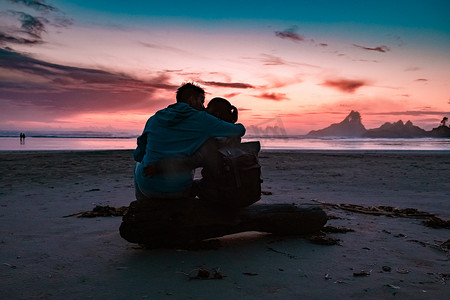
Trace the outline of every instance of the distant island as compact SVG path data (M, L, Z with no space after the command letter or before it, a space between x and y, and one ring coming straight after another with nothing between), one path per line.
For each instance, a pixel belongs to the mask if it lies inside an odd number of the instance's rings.
M381 138L407 138L430 137L450 137L450 127L446 125L448 118L444 117L439 126L429 131L427 131L415 125L409 120L405 123L401 120L394 123L387 122L378 128L372 129L366 129L362 123L360 113L356 111L351 111L349 115L344 120L339 123L335 123L323 129L310 131L306 136L315 137L335 136L344 137L358 137Z

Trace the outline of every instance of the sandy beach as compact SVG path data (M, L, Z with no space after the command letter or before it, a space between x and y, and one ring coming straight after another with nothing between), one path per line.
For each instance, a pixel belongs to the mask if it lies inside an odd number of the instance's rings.
M216 250L144 249L121 238L118 231L122 217L80 218L68 215L91 210L97 205L126 206L134 200L133 175L134 162L130 151L70 151L0 152L0 299L322 299L327 298L346 299L353 298L376 299L447 299L450 294L450 274L449 229L423 226L424 218L378 215L340 209L336 204L351 204L365 206L389 206L401 209L412 208L435 215L444 220L450 219L450 152L326 151L263 151L260 156L264 182L261 203L322 203L330 219L326 225L351 230L345 233L325 233L329 237L339 240L337 245L318 245L303 237L280 237L251 233L222 239L222 247ZM200 268L222 275L220 279L200 279L196 277Z

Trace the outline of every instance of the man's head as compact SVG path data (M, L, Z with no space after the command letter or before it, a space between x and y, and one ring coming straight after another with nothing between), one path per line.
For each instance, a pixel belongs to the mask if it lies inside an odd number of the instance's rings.
M196 85L191 83L187 83L178 88L176 95L176 98L177 102L184 102L195 108L199 110L204 110L204 107L205 93L203 89Z

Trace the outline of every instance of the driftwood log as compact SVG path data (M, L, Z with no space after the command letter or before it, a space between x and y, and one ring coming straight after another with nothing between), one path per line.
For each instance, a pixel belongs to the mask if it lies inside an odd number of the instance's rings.
M272 233L278 235L294 235L311 234L320 231L327 221L327 214L317 205L271 204L254 204L248 207L232 210L208 206L201 200L189 198L187 199L143 201L135 201L131 203L128 210L123 217L123 221L120 227L120 235L128 242L142 244L154 248L173 246L188 245L203 240L246 231L256 231Z

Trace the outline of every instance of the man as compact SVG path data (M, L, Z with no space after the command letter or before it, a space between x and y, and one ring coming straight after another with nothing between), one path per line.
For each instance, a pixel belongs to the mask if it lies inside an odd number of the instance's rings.
M242 137L245 133L245 127L241 124L234 124L221 120L214 116L207 113L204 109L205 94L203 89L191 83L183 84L177 91L176 96L177 102L159 111L148 119L142 134L138 139L138 146L134 153L137 163L135 171L135 184L137 201L154 198L179 198L191 195L191 189L193 181L193 169L204 165L214 160L210 152L214 150L213 137Z

